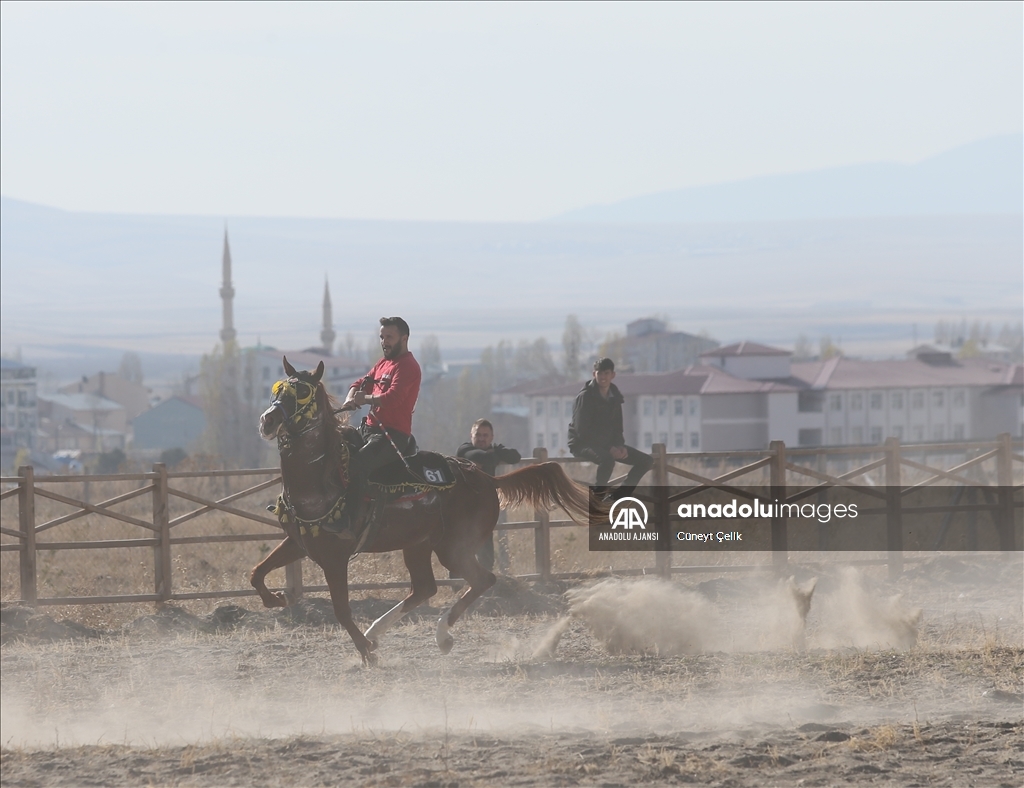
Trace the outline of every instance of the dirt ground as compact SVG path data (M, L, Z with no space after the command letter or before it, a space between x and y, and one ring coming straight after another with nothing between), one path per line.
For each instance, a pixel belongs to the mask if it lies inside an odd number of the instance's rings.
M805 652L758 636L717 638L715 648L669 657L641 644L612 653L585 618L574 614L553 655L538 656L538 648L571 610L561 588L536 589L507 582L454 632L455 649L443 657L434 643L435 608L402 622L381 641L379 666L365 669L323 600L311 599L290 611L254 612L228 605L204 617L170 607L114 632L100 632L21 608L2 609L1 783L5 786L263 785L468 786L620 785L693 783L718 786L827 785L918 786L1021 786L1024 775L1024 557L938 558L908 571L895 585L869 570L856 574L859 614L904 611L916 622L914 640L894 649L872 628L873 646L854 631L849 572L806 566L797 575L820 578L807 622ZM772 590L765 580L725 577L674 582L672 591L704 599L718 629L753 632L766 617L745 615ZM365 600L356 610L366 624L388 607L389 600ZM672 609L662 611L665 629L674 626Z

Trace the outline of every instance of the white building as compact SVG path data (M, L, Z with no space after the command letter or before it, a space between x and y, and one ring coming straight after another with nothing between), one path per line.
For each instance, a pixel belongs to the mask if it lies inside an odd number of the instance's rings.
M982 359L956 360L948 354L930 354L892 361L863 361L836 357L825 361L792 363L790 352L747 341L702 353L701 364L667 374L617 374L615 383L626 398L623 414L626 443L646 451L655 443L664 443L670 452L763 449L774 439L792 446L847 445L879 445L892 436L904 443L992 439L1002 432L1024 437L1024 366ZM551 455L568 455L567 436L574 401L582 382L534 391L530 396L529 431L532 447L546 447Z
M15 455L19 449L32 450L35 446L35 437L38 425L37 394L37 380L35 368L14 360L3 358L0 362L0 442L2 442L3 468L11 467Z

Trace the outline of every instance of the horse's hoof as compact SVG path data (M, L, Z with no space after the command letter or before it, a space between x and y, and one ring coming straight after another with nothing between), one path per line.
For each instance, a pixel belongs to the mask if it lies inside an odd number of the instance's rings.
M376 651L379 645L378 639L374 638L368 638L368 642L367 647L370 652Z
M442 654L449 654L454 645L454 638L450 635L438 641L438 645Z

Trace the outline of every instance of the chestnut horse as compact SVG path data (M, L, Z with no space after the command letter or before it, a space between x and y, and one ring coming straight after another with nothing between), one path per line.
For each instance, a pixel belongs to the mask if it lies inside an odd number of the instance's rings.
M546 508L560 506L577 522L589 522L589 491L569 478L558 464L552 462L530 465L494 479L467 461L449 460L457 481L453 486L390 502L363 545L325 530L323 524L336 520L344 504L349 455L361 442L358 432L339 419L336 403L320 382L324 369L322 361L314 372L296 371L284 358L284 368L289 378L274 384L274 403L260 416L259 430L264 439L278 439L283 488L276 510L286 537L251 573L250 580L266 607L285 607L291 602L284 594L269 591L264 581L267 574L307 555L323 569L337 620L349 633L364 662L373 664L380 637L402 616L437 593L431 560L432 551L444 567L468 582L467 588L437 622L436 641L443 654L450 651L455 641L448 631L472 603L495 583L496 577L476 560L476 553L492 535L502 505L529 504ZM401 550L412 581L409 596L361 632L353 622L348 595L348 562L356 552L387 552Z

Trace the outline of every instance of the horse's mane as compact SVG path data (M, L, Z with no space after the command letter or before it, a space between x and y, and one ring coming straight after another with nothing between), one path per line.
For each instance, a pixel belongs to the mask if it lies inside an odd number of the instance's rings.
M348 413L338 413L341 404L319 382L316 393L319 408L327 428L327 440L324 485L336 487L341 485L342 471L346 480L348 476L347 458L362 442L357 430L348 424Z

